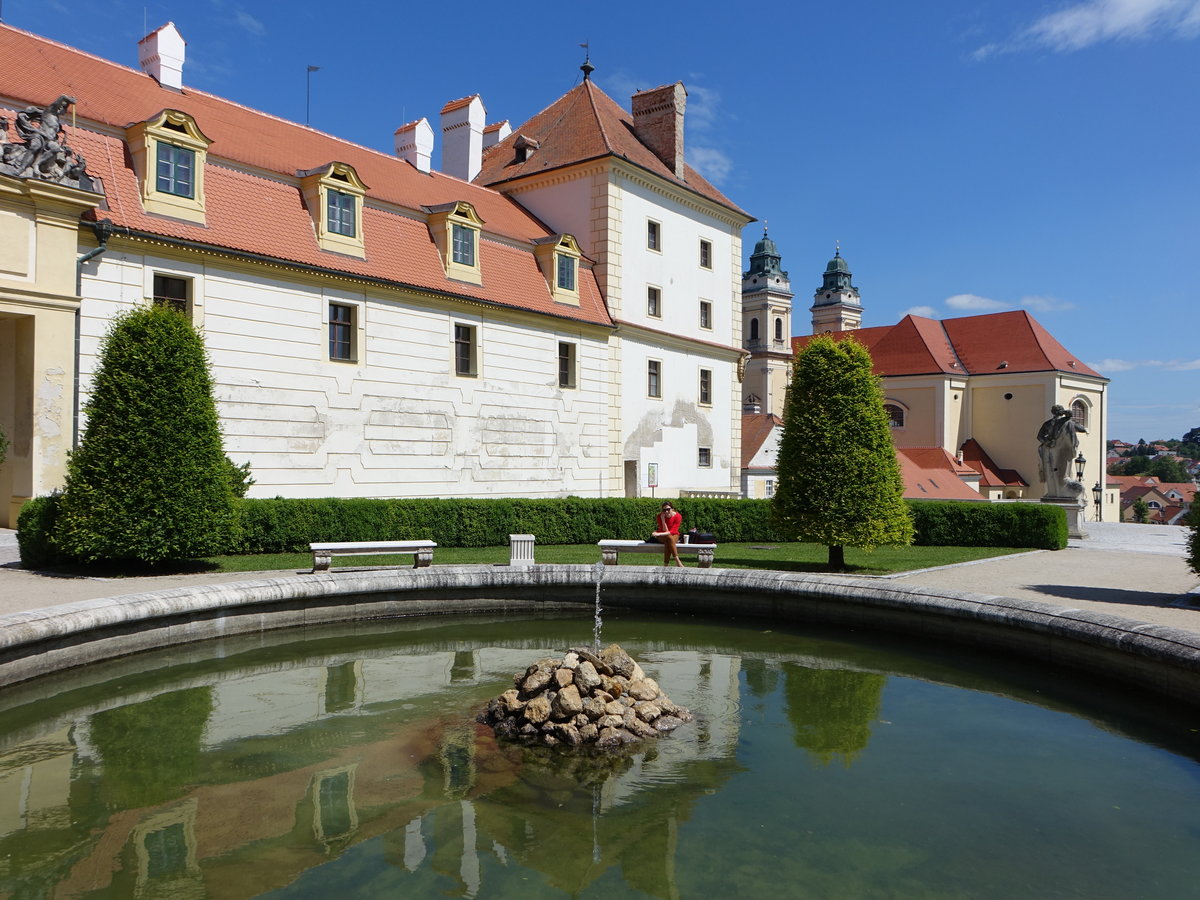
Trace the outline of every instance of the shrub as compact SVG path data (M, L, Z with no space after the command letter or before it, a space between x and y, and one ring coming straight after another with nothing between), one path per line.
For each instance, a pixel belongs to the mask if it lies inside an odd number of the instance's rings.
M942 501L909 501L916 530L915 544L929 546L978 546L1015 547L1058 550L1066 547L1068 534L1065 512L1056 506L1036 503L989 503Z
M1189 564L1193 572L1200 576L1200 504L1193 500L1189 516L1191 531L1189 539Z
M61 494L55 493L50 495L33 498L24 504L18 518L17 540L23 568L52 568L65 562L54 543L53 537L59 515Z
M69 457L67 479L54 540L63 553L79 561L130 560L154 563L224 552L229 548L236 522L229 460L224 456L206 354L199 334L183 316L167 307L146 307L117 315L101 345L99 365L85 410L88 423L78 450Z
M10 443L5 433L1 427L0 430L0 464L2 464L6 461L7 451L9 449Z

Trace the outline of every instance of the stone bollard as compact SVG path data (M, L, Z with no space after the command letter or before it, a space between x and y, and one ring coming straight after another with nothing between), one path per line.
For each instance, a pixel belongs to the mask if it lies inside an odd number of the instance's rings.
M534 555L535 535L529 534L510 534L510 566L529 566L535 563Z

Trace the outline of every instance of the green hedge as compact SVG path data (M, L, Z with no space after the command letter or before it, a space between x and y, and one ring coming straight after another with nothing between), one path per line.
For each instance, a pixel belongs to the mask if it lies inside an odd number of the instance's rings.
M1065 512L1060 507L1037 503L991 503L940 501L908 501L913 514L916 533L914 544L928 546L984 546L1045 549L1057 550L1067 547L1068 530Z
M228 552L242 554L308 551L309 542L332 541L431 539L446 547L505 546L511 533L532 533L541 545L594 543L605 538L635 539L648 537L662 498L560 499L272 499L240 499L240 536ZM1039 504L918 501L911 503L918 545L996 546L1059 549L1066 546L1066 519L1060 508ZM719 542L781 541L769 524L770 501L688 498L674 501L684 517L684 528L713 533ZM64 562L53 541L59 504L58 495L31 500L21 512L17 534L24 566L43 569Z

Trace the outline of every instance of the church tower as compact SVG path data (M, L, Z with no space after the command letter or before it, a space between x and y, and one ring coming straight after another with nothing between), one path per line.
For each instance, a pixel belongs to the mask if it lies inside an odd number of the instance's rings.
M742 385L743 413L772 413L782 416L784 400L789 380L791 356L791 320L793 295L787 272L781 269L781 259L775 242L770 239L764 226L764 236L757 243L750 258L750 268L742 276L742 304L744 348L750 352Z
M824 273L822 286L816 290L812 310L812 334L854 330L861 326L862 310L859 291L852 283L852 274L845 260L840 255L840 248L837 248Z

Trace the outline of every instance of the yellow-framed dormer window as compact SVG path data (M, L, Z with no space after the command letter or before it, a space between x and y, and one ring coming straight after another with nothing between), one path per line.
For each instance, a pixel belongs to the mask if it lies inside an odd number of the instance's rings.
M576 238L569 234L558 234L534 240L534 253L553 298L557 302L576 306L580 306L579 281L579 271L582 254Z
M299 172L304 199L313 221L318 243L321 249L362 258L366 257L363 233L363 209L367 188L352 166L337 161L311 170Z
M147 120L130 126L126 130L126 137L138 179L141 201L146 212L175 218L205 225L204 175L208 149L212 142L201 131L192 116L180 111L167 109Z
M428 227L439 252L447 277L475 284L482 284L482 272L480 262L480 238L483 222L471 204L465 201L454 201L449 203L423 207L428 216Z

